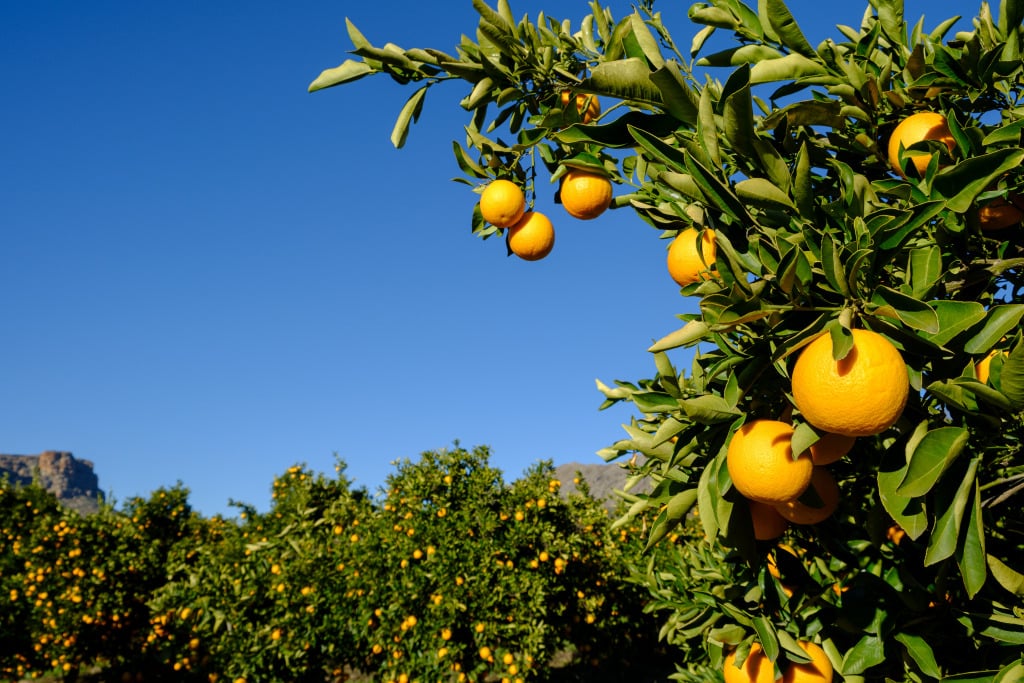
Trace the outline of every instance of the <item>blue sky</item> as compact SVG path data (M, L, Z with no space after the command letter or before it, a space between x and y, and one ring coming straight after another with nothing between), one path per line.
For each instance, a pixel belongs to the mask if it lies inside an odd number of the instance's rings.
M494 463L512 479L537 460L599 462L594 452L620 438L629 409L602 411L593 380L638 379L653 373L648 344L679 326L675 315L692 309L666 274L658 233L624 210L592 222L574 221L543 191L536 206L554 219L558 243L549 258L533 264L507 257L500 240L481 241L470 234L473 191L449 179L459 174L450 149L467 119L456 103L465 93L460 84L433 90L404 150L394 150L388 139L396 113L410 92L381 76L311 95L305 88L322 69L340 64L349 48L343 20L348 16L372 42L449 50L476 26L471 3L374 2L59 2L6 3L0 11L0 55L5 89L0 115L0 293L4 327L0 351L0 452L26 454L63 449L95 462L101 487L119 501L180 481L192 490L191 503L202 514L233 513L229 498L267 509L272 478L297 462L330 473L338 454L357 484L376 489L397 460L453 444L491 446ZM834 23L858 24L864 3L830 3L790 0L790 6L813 44L834 33ZM589 12L586 1L512 2L514 12L578 19ZM976 4L908 1L909 20L926 12L928 27L953 14L974 15ZM687 44L695 29L685 21L685 2L658 5L678 42ZM630 11L627 3L613 2L616 17Z

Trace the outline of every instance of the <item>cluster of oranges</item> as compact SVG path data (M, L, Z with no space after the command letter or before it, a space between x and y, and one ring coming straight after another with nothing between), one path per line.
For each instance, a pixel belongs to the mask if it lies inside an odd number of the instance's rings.
M838 507L840 491L827 466L848 455L858 437L879 434L893 425L901 415L909 394L909 375L900 352L888 339L870 330L854 329L852 333L852 347L843 359L834 360L832 336L824 333L805 347L794 366L791 378L793 400L800 415L823 436L803 453L794 453L792 446L794 429L788 421L761 419L746 423L733 436L727 450L726 464L734 487L749 501L755 537L759 540L772 540L782 535L790 523L812 525L826 520Z
M507 243L510 252L525 260L535 261L546 257L554 248L555 232L551 220L540 211L528 211L525 195L521 187L509 179L495 179L483 189L479 204L483 219L495 227L508 230ZM571 167L561 179L559 198L566 211L576 219L589 220L596 218L609 208L613 195L611 182L607 176L599 172ZM596 96L576 94L575 104L582 123L588 123L600 114L600 105ZM561 94L562 107L568 106L572 97L568 90Z

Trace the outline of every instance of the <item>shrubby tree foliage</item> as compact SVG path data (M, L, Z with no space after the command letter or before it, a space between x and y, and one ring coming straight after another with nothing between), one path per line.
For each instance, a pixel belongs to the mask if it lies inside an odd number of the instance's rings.
M398 463L378 496L352 487L339 462L337 477L325 477L297 464L273 481L273 506L265 513L240 503L238 519L202 518L187 505L188 491L180 485L87 517L59 506L53 496L37 487L16 488L0 480L0 681L50 676L65 680L186 681L323 681L348 679L384 681L537 680L592 680L601 671L615 679L637 675L659 659L655 619L643 612L644 589L630 581L629 559L638 557L644 541L638 523L613 531L607 509L585 491L562 497L550 463L540 463L511 483L490 465L487 448L452 448Z
M1024 491L1021 449L1024 376L1021 228L1022 2L982 3L976 18L927 24L905 17L901 0L872 0L863 13L840 18L836 34L813 44L782 0L712 0L691 5L691 31L671 33L649 0L618 20L595 0L581 22L516 16L506 0L493 7L474 0L479 28L449 52L375 43L348 24L353 56L312 81L312 91L382 74L415 89L397 118L391 141L400 147L431 91L455 81L469 122L452 150L466 182L478 190L496 178L512 179L535 201L536 184L578 167L607 175L620 186L612 207L632 210L666 240L689 228L714 232L714 273L681 289L682 327L653 345L654 377L599 385L606 405L628 401L637 411L624 439L602 453L607 459L642 453L636 476L654 479L654 493L631 497L630 515L653 511L652 546L696 510L704 533L650 562L649 586L666 618L665 638L690 645L679 676L700 678L734 649L741 659L755 641L779 668L807 659L796 640L817 640L844 680L1021 680L1024 637L1024 528L1016 511ZM800 351L818 335L830 335L836 361L851 353L854 329L871 329L899 349L912 389L898 422L880 434L859 438L852 452L833 468L842 495L839 510L819 525L791 527L781 544L756 541L748 508L725 468L728 446L739 426L757 419L791 419L793 452L799 455L823 435L792 407L791 374ZM926 110L947 120L949 142L910 141L889 160L888 141L897 123ZM601 118L585 123L565 91L600 98ZM707 41L716 31L732 34L732 47L709 54ZM505 234L475 212L472 229L483 238ZM685 371L675 367L682 348L693 360ZM988 377L979 376L975 365L992 355ZM843 5L822 5L828 12L851 12ZM665 263L655 248L650 267Z

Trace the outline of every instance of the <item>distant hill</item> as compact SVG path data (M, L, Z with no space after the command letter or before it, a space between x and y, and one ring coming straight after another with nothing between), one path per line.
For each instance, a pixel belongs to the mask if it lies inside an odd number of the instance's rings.
M614 509L621 499L614 494L614 490L623 490L627 477L627 472L620 463L602 464L587 464L575 462L560 465L555 468L555 476L562 483L561 492L566 495L577 490L574 480L579 472L589 488L592 495L599 500L603 500L607 508ZM629 491L632 493L649 492L651 488L649 481L644 481Z
M17 485L27 485L35 481L55 495L62 504L83 514L90 514L98 511L103 494L98 485L98 478L94 471L93 462L76 458L69 452L54 451L46 451L37 455L16 455L0 454L0 479L5 477Z

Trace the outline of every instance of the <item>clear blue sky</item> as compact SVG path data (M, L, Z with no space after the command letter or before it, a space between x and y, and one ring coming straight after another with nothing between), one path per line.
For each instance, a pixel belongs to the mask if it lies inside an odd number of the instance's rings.
M458 84L432 93L405 149L393 150L388 139L394 118L410 91L380 76L312 95L305 88L322 69L340 64L350 47L343 23L348 15L372 42L450 50L476 24L471 2L343 2L73 2L6 2L0 12L0 63L4 79L0 124L0 378L0 452L26 454L63 449L95 462L101 487L119 501L180 480L191 489L193 506L203 514L234 513L229 498L268 508L272 478L297 462L331 473L336 452L358 484L375 490L398 459L453 444L492 446L494 463L512 480L536 460L599 462L594 452L622 437L629 409L602 411L593 380L638 379L654 371L647 345L678 326L674 315L692 308L665 273L664 248L655 231L623 210L586 223L570 219L545 192L537 206L554 218L558 241L550 258L533 264L506 257L502 242L471 237L469 217L477 195L450 179L459 173L450 149L467 119L456 103L465 93ZM834 33L834 23L858 24L866 3L789 2L813 44ZM514 12L578 19L590 11L583 0L512 2ZM974 15L977 3L908 1L908 19L927 13L927 27L953 14ZM659 6L679 42L686 46L695 29L685 20L686 3L662 1ZM627 3L613 2L616 17L630 11Z

